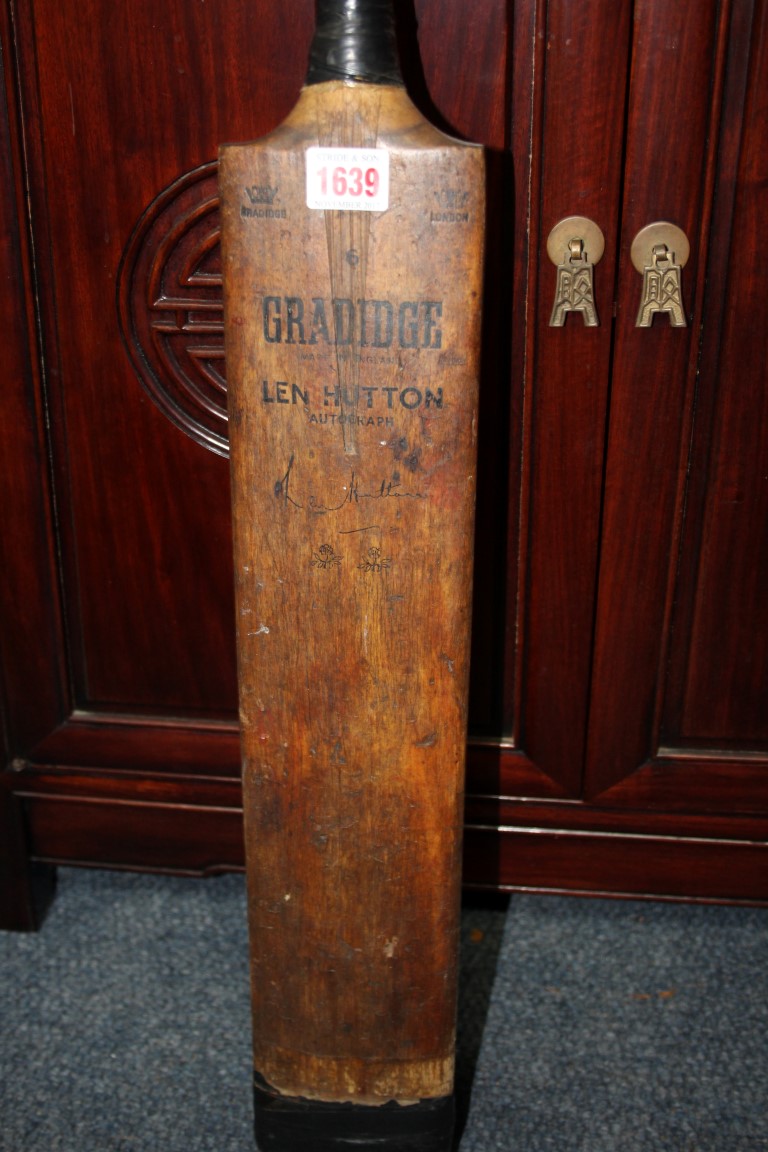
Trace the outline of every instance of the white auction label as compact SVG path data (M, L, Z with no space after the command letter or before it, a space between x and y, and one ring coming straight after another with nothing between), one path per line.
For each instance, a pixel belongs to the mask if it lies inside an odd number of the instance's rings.
M309 147L306 154L306 188L307 206L313 210L386 211L389 206L389 153L386 149Z

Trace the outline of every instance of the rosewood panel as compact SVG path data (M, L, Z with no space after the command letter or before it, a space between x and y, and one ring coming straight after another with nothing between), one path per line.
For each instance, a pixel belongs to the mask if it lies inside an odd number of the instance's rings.
M0 455L0 570L0 615L5 629L0 649L0 662L5 736L10 753L34 742L59 720L65 705L61 688L61 627L52 530L53 518L46 466L45 413L41 403L35 349L36 338L34 305L30 297L33 262L22 212L26 192L23 172L13 165L14 152L19 146L19 112L12 58L0 58L3 84L0 94L0 285L3 297L3 446ZM0 30L9 35L5 10L0 13Z
M539 770L558 784L562 795L580 796L592 638L608 384L613 337L612 320L622 178L622 160L631 5L608 0L578 6L567 0L551 0L541 7L538 40L537 96L532 151L540 155L531 190L531 226L536 237L536 273L529 290L535 305L528 339L526 452L530 478L526 581L521 615L524 619L525 655L522 708L516 739ZM554 304L557 273L546 252L548 234L564 217L585 216L599 225L606 238L606 254L594 271L594 291L600 327L586 327L580 314L570 314L563 328L548 325Z
M658 694L663 692L665 649L676 559L676 536L685 505L685 476L696 383L698 340L716 150L722 81L728 43L729 6L708 2L695 6L667 0L638 0L635 6L615 342L605 481L603 528L586 785L588 796L604 793L639 770L658 750ZM692 252L682 279L688 327L672 328L668 316L657 316L652 328L635 327L643 280L628 259L631 243L641 228L658 219L678 224L690 239Z
M698 410L691 455L689 497L676 602L685 607L672 619L677 628L671 664L670 690L661 735L666 747L714 748L731 753L768 751L768 391L766 387L768 328L761 320L768 294L768 266L763 254L765 222L768 217L768 38L766 34L766 5L756 5L752 52L746 55L747 5L737 6L726 107L738 99L742 130L737 153L730 138L724 140L716 198L704 319L705 331L699 374ZM768 787L768 764L762 759Z
M76 7L37 0L19 8L17 31L27 132L32 225L37 250L43 341L69 645L68 662L73 695L78 707L173 713L232 713L236 697L226 464L181 434L148 399L122 346L115 301L117 272L136 222L171 182L215 156L221 138L267 131L290 105L301 79L288 68L264 83L281 42L302 42L302 6L279 9L268 23L253 20L245 5L220 6L215 20L203 5L177 2L158 7L142 1L118 6L95 1Z
M766 8L761 4L713 5L692 28L683 10L666 4L668 43L686 48L688 108L684 126L697 142L688 154L682 128L674 165L647 143L636 152L641 165L659 176L654 188L661 215L680 221L693 240L694 258L683 275L692 333L672 330L657 318L654 330L629 332L627 316L619 326L606 493L606 530L601 577L588 786L604 803L681 812L765 813L768 803L765 584L768 576L765 429L765 338L757 318L768 281L757 248L765 206ZM638 221L638 203L650 205L636 178L624 233L628 241ZM765 865L757 865L756 884L764 887ZM642 371L659 361L668 371ZM681 200L680 188L689 190L690 204ZM644 75L638 62L635 83Z
M13 154L18 145L18 107L13 60L0 54L0 286L3 300L3 445L0 457L0 619L3 629L0 655L0 924L13 929L35 928L52 893L52 872L30 866L29 839L22 805L14 794L16 752L55 725L64 707L61 690L61 626L51 534L52 517L47 479L43 413L39 404L38 379L30 349L35 341L34 308L29 305L31 258L21 209L26 196L22 174L13 165ZM5 10L0 10L0 30L7 44L8 28Z

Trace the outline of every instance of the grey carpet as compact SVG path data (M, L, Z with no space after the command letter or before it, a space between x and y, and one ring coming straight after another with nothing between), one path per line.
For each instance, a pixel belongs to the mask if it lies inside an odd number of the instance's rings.
M768 1149L768 911L515 895L508 909L469 908L464 912L457 1092L462 1130L459 1152L763 1152ZM0 1151L9 1152L241 1152L254 1148L251 1130L249 1007L243 879L235 875L205 882L65 869L60 874L59 895L41 932L31 937L0 933Z

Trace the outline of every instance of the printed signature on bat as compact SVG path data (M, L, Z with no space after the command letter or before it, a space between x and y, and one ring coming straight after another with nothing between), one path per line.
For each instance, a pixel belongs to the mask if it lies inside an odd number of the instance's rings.
M364 487L355 470L351 469L347 483L341 485L337 492L329 495L320 495L314 492L303 493L295 482L293 473L295 457L291 455L286 472L274 485L275 498L298 509L304 509L314 514L321 515L338 512L347 506L359 505L364 502L391 499L424 500L428 498L425 493L405 490L399 472L394 471L371 488Z

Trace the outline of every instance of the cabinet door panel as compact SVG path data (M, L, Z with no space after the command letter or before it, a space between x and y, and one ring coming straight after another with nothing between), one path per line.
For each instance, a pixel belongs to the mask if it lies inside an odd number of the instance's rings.
M269 21L253 21L243 5L218 6L214 20L206 7L175 0L161 7L143 0L117 5L98 0L72 6L32 0L18 10L19 60L27 131L32 230L38 258L38 283L53 456L73 707L83 710L217 715L234 712L236 699L227 466L168 421L142 388L121 340L116 301L117 272L135 224L170 182L216 156L221 139L267 131L291 104L302 78L294 62L265 83L283 41L306 42L309 2L277 10Z
M524 613L525 669L517 737L536 768L556 783L560 795L580 796L592 639L595 583L598 553L606 407L612 345L612 317L622 173L621 169L629 46L631 3L601 0L578 6L567 0L549 0L541 32L544 49L533 147L535 180L531 222L537 230L537 278L531 289L535 303L528 340L527 461L531 472ZM558 273L545 252L549 233L562 219L576 215L595 221L607 239L605 255L594 271L594 295L600 326L587 328L580 313L567 315L564 327L550 327Z
M766 531L765 337L756 319L767 281L759 254L758 221L766 217L765 5L685 4L649 0L637 6L623 230L625 254L637 230L652 219L670 219L682 226L692 242L692 255L682 277L690 327L674 330L661 315L650 330L633 327L641 279L625 258L622 268L607 461L604 522L587 779L587 792L602 802L721 811L728 798L734 811L760 809L768 798L766 645L768 558ZM669 68L655 66L659 52L669 53Z
M662 732L664 742L735 752L768 748L768 386L768 327L762 319L768 293L768 274L762 248L768 209L768 47L765 34L756 36L749 66L741 142L735 170L735 193L725 172L718 191L718 207L711 249L710 291L705 310L706 331L700 370L699 414L691 459L691 497L681 562L680 587L688 612L679 614L679 636L673 652L670 698Z
M39 380L30 346L34 331L34 309L27 294L32 260L21 217L24 194L23 181L13 167L14 129L18 122L18 105L11 82L12 69L0 53L0 284L3 296L3 419L5 434L0 460L0 571L0 620L14 622L0 644L0 684L2 688L2 747L6 757L35 742L57 719L61 710L61 664L55 638L60 634L59 606L51 543L50 504L46 473L45 423L39 396ZM7 13L0 9L0 27L4 40L9 36Z

